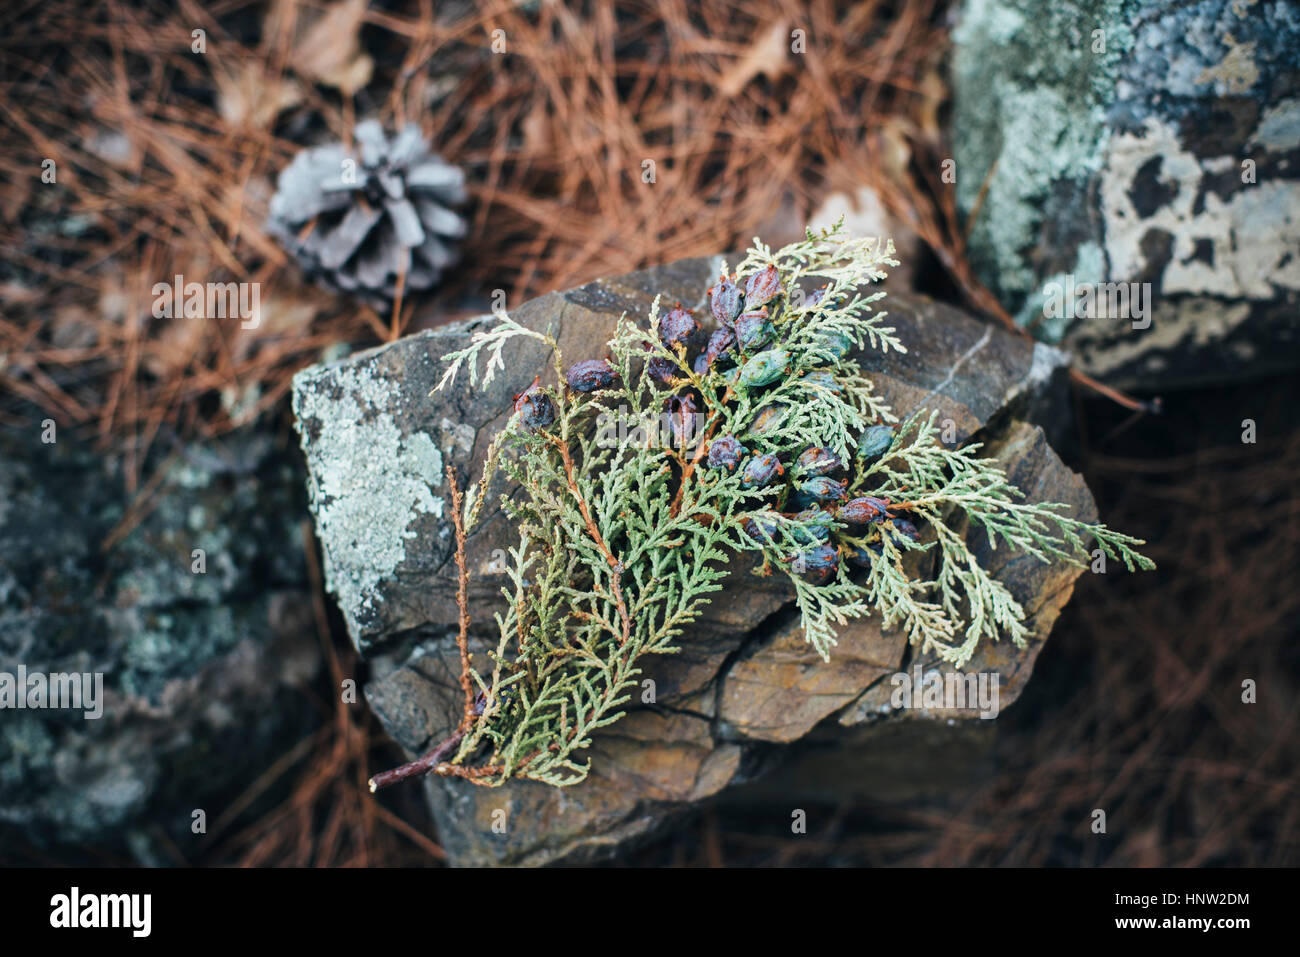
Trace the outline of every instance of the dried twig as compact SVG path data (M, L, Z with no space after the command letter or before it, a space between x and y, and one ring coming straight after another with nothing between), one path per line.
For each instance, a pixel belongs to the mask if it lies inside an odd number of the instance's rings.
M468 646L470 619L468 601L468 573L466 557L466 538L463 513L463 497L458 485L453 467L448 464L446 474L450 489L455 539L455 558L458 571L458 583L457 600L459 620L458 624L457 643L460 655L460 682L464 697L463 715L458 729L462 733L467 732L474 720L475 694L471 673L471 658Z

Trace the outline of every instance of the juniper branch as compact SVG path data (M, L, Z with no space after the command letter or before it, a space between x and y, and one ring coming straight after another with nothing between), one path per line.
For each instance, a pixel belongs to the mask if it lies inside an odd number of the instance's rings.
M1026 613L1003 583L982 568L966 540L965 524L984 530L991 547L1001 543L1045 562L1085 563L1089 541L1131 569L1152 567L1136 538L1074 518L1061 503L1029 503L975 444L953 449L940 443L933 410L899 422L853 357L854 349L907 350L875 306L882 294L861 291L896 264L889 241L850 238L839 224L776 252L757 240L733 276L724 272L709 294L717 330L702 353L697 319L679 306L664 315L657 297L644 326L624 315L606 346L609 360L587 360L566 370L556 339L501 316L493 327L475 333L468 347L448 354L442 389L467 368L471 387L484 360L483 386L504 366L504 348L514 337L532 337L548 347L562 386L544 389L538 380L518 397L509 423L492 441L482 475L464 506L452 482L460 563L465 529L474 527L492 476L501 471L520 488L500 502L519 532L496 620L499 636L487 676L473 669L462 640L462 687L479 690L457 733L416 762L375 778L377 786L427 771L492 786L523 777L563 787L586 779L592 734L622 717L648 658L671 653L724 580L737 552L759 552L763 574L784 574L792 584L808 642L827 658L841 626L874 611L921 649L963 666L984 640L1027 641ZM621 410L648 415L654 426L626 441L607 442L595 424ZM909 552L938 550L933 580L909 574ZM459 590L462 639L468 630L463 564ZM801 282L822 286L804 296Z

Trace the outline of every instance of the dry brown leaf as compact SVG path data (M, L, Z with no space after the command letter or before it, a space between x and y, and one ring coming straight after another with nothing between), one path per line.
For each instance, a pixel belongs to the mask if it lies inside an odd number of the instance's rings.
M282 337L305 336L316 317L331 306L331 297L311 288L295 284L285 287L278 284L263 284L259 296L259 321L256 327L244 328L243 323L235 320L230 320L231 354L237 362L251 357L260 344Z
M542 110L528 112L521 123L526 149L531 152L541 152L550 144L551 140L549 126L551 121L548 111Z
M361 52L359 34L367 4L365 0L343 0L328 7L324 14L312 20L300 21L296 39L290 58L290 65L298 74L320 84L336 88L346 95L353 95L368 83L373 71L373 59Z
M894 242L900 266L890 270L891 288L911 288L920 244L916 233L898 221L889 211L877 188L861 184L853 194L842 192L829 195L810 219L809 228L814 229L829 227L843 216L847 230L854 236L889 239Z
M54 311L50 328L51 343L57 348L77 349L94 347L99 342L98 318L91 310L78 303L68 303L57 306Z
M224 120L232 127L267 128L282 111L298 104L302 99L301 88L291 77L277 78L267 73L262 63L249 59L232 68L214 64L213 78L217 88L219 110Z
M912 158L912 138L919 135L919 128L908 120L892 117L880 124L875 133L874 141L884 181L893 184L906 182L908 175L908 168Z
M761 73L771 78L776 78L788 68L789 30L787 22L783 20L774 23L763 37L754 44L746 55L731 67L721 78L718 83L719 92L726 96L735 96L756 76Z
M146 341L142 364L150 374L160 379L169 380L183 372L199 355L209 331L207 319L179 317L159 320L158 328Z
M914 111L919 130L926 138L927 142L934 143L941 142L943 127L940 117L940 111L948 96L948 89L942 78L937 65L923 76L919 88L919 101Z
M817 229L832 226L840 217L844 218L846 228L852 235L862 237L891 237L894 225L877 191L869 186L863 185L858 188L853 195L843 192L830 194L811 218L808 228Z

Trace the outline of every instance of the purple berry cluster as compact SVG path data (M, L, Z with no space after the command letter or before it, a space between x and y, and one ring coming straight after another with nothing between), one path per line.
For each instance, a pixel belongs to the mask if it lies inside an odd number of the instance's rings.
M793 538L805 547L786 558L796 571L819 583L831 579L842 558L866 568L874 557L883 553L882 538L887 535L900 544L903 537L917 542L920 534L914 523L891 512L890 501L872 496L849 497L849 468L834 451L812 445L795 456L787 468L774 453L757 453L744 462L745 448L731 436L716 438L709 450L708 463L711 467L741 468L746 487L771 488L773 506L800 524ZM876 425L864 433L852 463L854 467L867 465L889 449L894 432L890 426ZM776 527L748 516L742 520L742 529L755 541L765 544L777 541ZM748 481L751 474L762 476L762 481ZM716 457L713 449L723 443ZM778 484L778 476L788 476Z
M739 475L742 488L762 493L765 505L800 523L795 540L802 548L784 559L813 582L829 581L843 560L865 567L883 551L882 538L918 540L920 532L912 522L892 512L889 501L871 496L849 497L854 474L889 451L896 431L885 424L873 425L862 433L850 462L830 449L812 445L782 461L782 455L762 447L781 430L790 409L776 403L759 412L742 439L728 433L707 438L700 464L706 470ZM694 436L693 419L705 401L684 370L688 364L697 377L720 373L729 390L758 390L788 377L794 357L780 345L772 317L781 315L782 279L776 265L767 265L742 280L725 274L708 290L710 311L716 327L709 335L692 312L678 303L659 321L659 340L677 359L655 354L646 361L646 373L671 391L663 403L674 442L681 448ZM565 374L568 390L588 394L613 387L620 376L608 359L588 359L574 363ZM555 419L555 403L537 381L514 400L522 427L533 432L547 428ZM840 387L829 368L796 372L814 396L821 389L837 395ZM749 537L764 544L777 541L776 528L747 515L740 524ZM843 335L827 336L823 351L835 360L847 354L853 344ZM813 307L824 305L825 289L814 292L805 302Z

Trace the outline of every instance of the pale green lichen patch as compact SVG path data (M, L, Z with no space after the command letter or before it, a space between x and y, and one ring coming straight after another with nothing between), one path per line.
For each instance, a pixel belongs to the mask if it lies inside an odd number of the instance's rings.
M393 384L367 365L339 365L307 369L295 378L294 406L309 467L308 489L322 547L327 587L337 596L354 639L360 641L377 609L378 593L406 558L408 541L418 536L414 525L420 515L443 516L444 500L432 491L443 482L443 455L430 436L422 432L403 433L390 408Z
M1072 0L1047 6L1025 0L970 0L954 36L953 76L957 201L964 214L977 213L971 227L971 258L981 276L1024 323L1042 314L1025 300L1041 290L1041 273L1081 271L1090 265L1068 256L1069 247L1100 240L1100 235L1079 235L1070 242L1040 235L1045 218L1050 221L1057 209L1081 209L1103 160L1107 107L1114 98L1118 64L1132 43L1123 0ZM1065 258L1043 265L1026 254L1045 240ZM1049 340L1058 338L1063 329L1043 328L1038 335ZM1085 220L1077 228L1087 232Z

